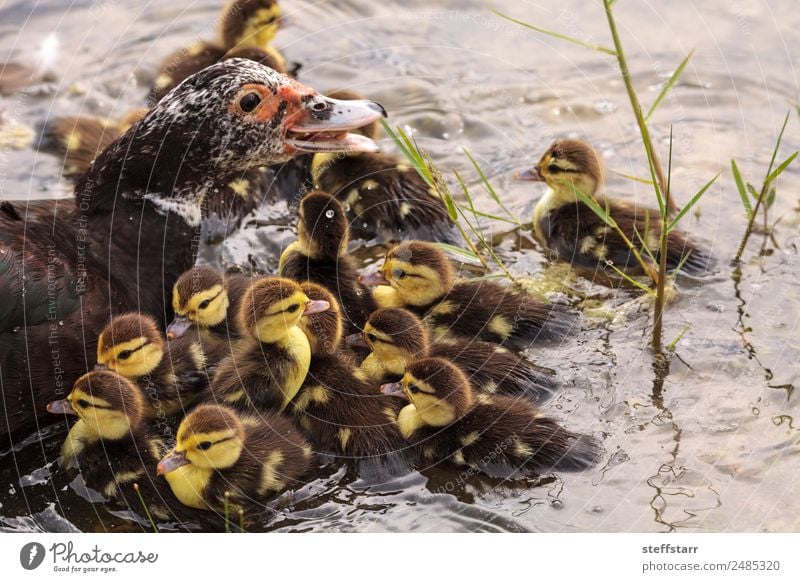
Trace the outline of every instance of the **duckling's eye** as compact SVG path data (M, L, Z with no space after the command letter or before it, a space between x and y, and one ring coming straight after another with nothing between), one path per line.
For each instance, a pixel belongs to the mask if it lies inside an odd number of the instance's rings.
M557 173L565 171L559 166L555 164L550 164L548 167L548 171L551 173Z
M395 278L400 279L404 278L406 276L406 272L402 269L393 269L392 274Z
M258 93L250 92L241 97L239 101L239 106L244 113L249 113L255 110L261 102L261 97Z
M199 304L198 308L202 310L207 309L210 304L211 300L209 299L207 299L205 300Z
M371 333L368 333L367 336L368 340L372 342L376 342L378 339L378 338L375 334Z
M293 313L297 311L300 307L300 305L298 304L291 304L287 309L287 310L289 313Z
M414 394L418 393L420 392L419 388L415 385L411 385L410 387L409 385L409 391Z
M197 447L198 450L205 451L211 448L212 444L210 441L203 441L198 444Z
M131 350L125 350L119 353L117 358L122 360L126 360L131 356L132 352Z
M87 401L83 399L79 399L76 403L79 407L84 408L86 408L90 406L90 403Z

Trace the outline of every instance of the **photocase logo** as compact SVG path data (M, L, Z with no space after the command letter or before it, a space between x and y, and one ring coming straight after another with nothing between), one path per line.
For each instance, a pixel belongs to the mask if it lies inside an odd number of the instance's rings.
M20 562L23 568L27 570L33 570L41 565L45 557L45 549L43 545L37 542L30 542L23 546L20 552Z

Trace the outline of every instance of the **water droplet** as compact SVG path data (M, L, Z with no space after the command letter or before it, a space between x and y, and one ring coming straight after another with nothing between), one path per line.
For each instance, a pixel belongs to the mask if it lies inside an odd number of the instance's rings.
M325 212L325 214L326 218L331 219L333 218L335 213L334 210L330 209Z
M561 500L557 499L555 499L550 502L551 507L555 509L560 510L564 508L564 504Z

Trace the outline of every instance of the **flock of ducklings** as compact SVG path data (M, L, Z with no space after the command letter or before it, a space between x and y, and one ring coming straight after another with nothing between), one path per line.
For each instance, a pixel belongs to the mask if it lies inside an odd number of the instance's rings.
M141 312L115 315L97 339L97 366L77 380L66 398L49 404L48 412L77 416L61 449L62 465L78 469L87 485L111 500L139 508L133 485L156 517L196 516L196 510L229 511L260 504L282 491L299 487L315 465L316 452L359 461L370 459L420 467L448 463L494 476L520 476L557 470L582 470L596 463L602 451L597 439L568 430L537 407L558 389L553 371L532 364L521 352L543 342L562 340L579 329L577 314L496 281L459 279L452 263L434 241L444 239L450 223L441 201L415 173L390 154L364 153L342 156L316 154L309 166L315 188L298 205L297 240L283 251L277 276L228 275L199 264L181 275L172 291L173 321L161 322ZM532 231L554 259L601 271L611 262L619 269L636 272L625 243L576 197L575 189L605 201L615 221L632 240L638 231L657 260L658 224L628 204L603 198L600 156L586 143L561 139L550 147L533 170L520 177L547 182L548 190L535 208ZM151 97L156 100L196 69L232 56L251 58L286 73L285 59L270 46L281 13L274 1L240 1L236 17L223 19L222 43L201 43L172 56L156 80ZM80 174L98 153L141 114L135 110L122 122L72 117L53 128L70 170ZM425 233L428 240L406 240L389 248L377 273L362 274L348 250L349 237L362 234L352 225L378 225ZM676 230L669 234L667 265L696 274L710 268L711 257ZM221 191L214 212L229 212L230 193ZM234 196L238 204L260 204L258 197Z

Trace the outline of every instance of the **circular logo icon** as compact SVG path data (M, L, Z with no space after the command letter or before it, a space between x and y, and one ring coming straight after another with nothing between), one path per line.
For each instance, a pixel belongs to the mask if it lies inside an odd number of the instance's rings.
M23 568L27 570L33 570L41 565L45 557L45 549L43 545L37 542L30 542L23 546L20 552L20 562Z

